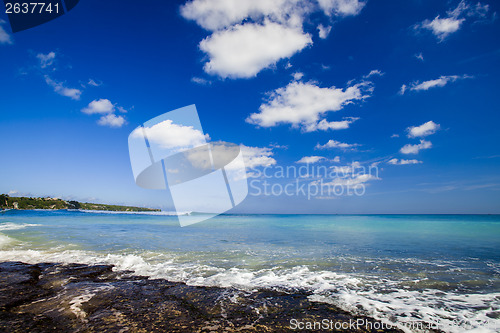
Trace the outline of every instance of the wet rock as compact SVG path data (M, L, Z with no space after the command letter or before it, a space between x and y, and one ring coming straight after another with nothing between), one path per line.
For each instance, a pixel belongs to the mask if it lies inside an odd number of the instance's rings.
M311 322L327 319L336 322L355 321L361 319L374 323L379 323L372 319L354 316L331 305L311 302L307 298L307 292L293 294L269 290L261 290L249 292L225 288L189 286L185 284L134 276L123 272L114 272L112 266L105 265L59 264L41 264L31 265L18 262L0 263L0 332L171 332L290 332L290 319ZM346 329L342 332L400 332L392 329L385 330Z

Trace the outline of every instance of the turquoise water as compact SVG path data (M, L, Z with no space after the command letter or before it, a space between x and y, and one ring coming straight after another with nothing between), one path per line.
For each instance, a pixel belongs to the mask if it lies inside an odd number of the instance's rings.
M365 215L361 216L325 215L225 215L184 228L179 227L176 216L128 214L112 214L69 211L8 211L0 215L0 260L20 260L28 262L52 261L115 264L117 269L130 270L136 274L165 278L197 285L214 285L249 290L259 287L308 291L312 300L332 303L347 310L368 315L399 325L409 320L420 320L430 323L438 323L444 331L461 332L474 328L486 332L498 332L500 320L500 215Z

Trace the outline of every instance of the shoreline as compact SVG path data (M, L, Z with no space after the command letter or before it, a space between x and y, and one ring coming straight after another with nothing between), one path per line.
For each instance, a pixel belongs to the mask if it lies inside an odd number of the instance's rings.
M364 316L356 316L329 304L309 301L307 292L288 293L264 289L245 291L229 288L190 286L183 283L132 275L131 272L115 272L112 265L96 265L51 263L27 264L20 262L0 262L0 330L16 332L35 331L41 332L57 330L61 332L149 332L154 330L169 332L270 332L323 331L319 329L299 329L300 323L311 325L326 319L332 328L349 323L361 323L355 328L340 329L344 332L404 332L398 329L385 327L380 321Z

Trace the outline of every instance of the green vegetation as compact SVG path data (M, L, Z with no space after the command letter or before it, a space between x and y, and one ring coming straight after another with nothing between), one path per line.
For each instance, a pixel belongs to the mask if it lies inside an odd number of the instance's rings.
M86 203L81 203L77 201L67 201L60 199L47 197L43 198L19 197L11 197L6 194L0 194L0 209L21 209L25 210L36 209L51 209L55 210L60 209L75 209L92 210L115 211L144 212L149 212L160 211L160 209L155 209L138 207L102 204Z

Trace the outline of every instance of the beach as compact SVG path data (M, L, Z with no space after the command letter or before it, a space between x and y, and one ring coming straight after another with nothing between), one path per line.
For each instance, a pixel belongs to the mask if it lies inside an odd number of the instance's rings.
M12 211L0 214L0 274L2 278L2 322L21 331L29 329L42 332L54 327L62 331L180 331L308 331L357 331L452 332L476 331L497 332L500 319L500 216L478 215L225 215L182 229L176 218L167 212L146 214L73 211Z

